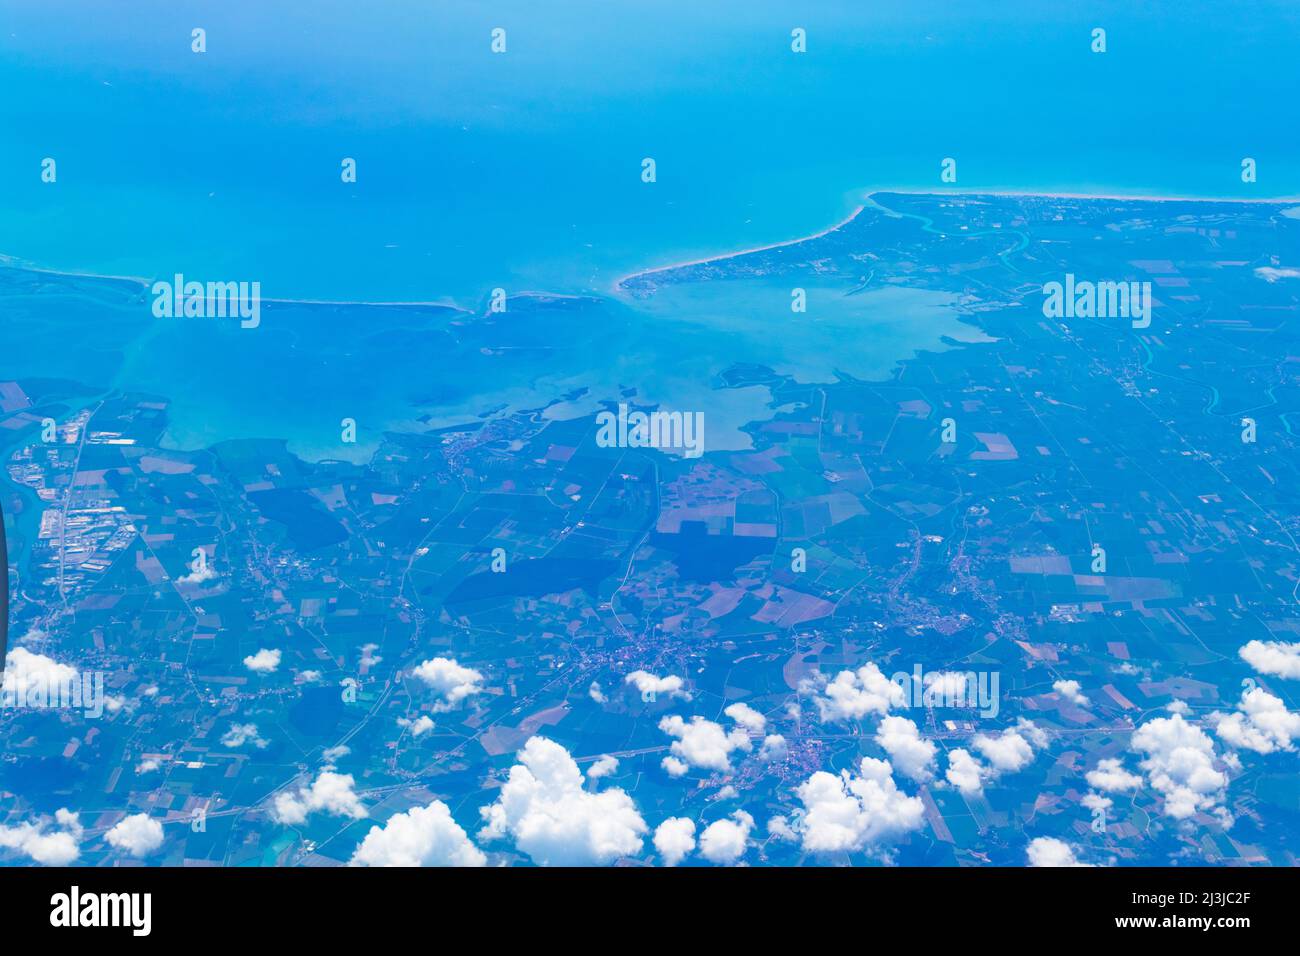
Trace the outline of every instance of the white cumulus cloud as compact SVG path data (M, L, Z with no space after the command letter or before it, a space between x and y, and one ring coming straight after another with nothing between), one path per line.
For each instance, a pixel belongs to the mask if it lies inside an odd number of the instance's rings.
M775 839L782 842L795 842L799 841L799 835L791 825L789 819L785 816L776 816L769 819L767 826L769 834Z
M238 748L250 743L259 750L268 747L268 741L259 735L258 728L254 722L245 724L232 724L231 728L220 738L222 745L229 748Z
M684 776L689 770L689 765L684 761L672 756L667 756L661 761L661 765L668 774L673 778Z
M997 737L979 734L972 741L972 746L983 755L993 769L999 773L1015 773L1027 766L1034 758L1036 748L1040 749L1047 744L1047 735L1031 721L1020 717L1015 727L1006 729Z
M1048 744L1047 733L1026 718L1019 718L1015 726L1004 729L999 735L979 734L971 740L971 746L981 754L987 762L983 764L967 750L959 748L949 752L949 765L945 776L947 781L965 795L974 795L982 792L983 786L999 778L1002 774L1019 772L1031 763L1037 752Z
M1300 679L1300 642L1289 643L1285 642L1252 640L1239 649L1239 655L1259 673L1289 679Z
M1081 804L1086 808L1092 810L1103 810L1108 809L1113 806L1113 801L1110 797L1105 797L1093 792L1088 792L1081 800Z
M1053 683L1053 690L1067 700L1079 706L1086 706L1090 703L1088 699L1081 691L1080 682L1076 680L1058 680Z
M277 670L281 662L281 651L277 649L270 649L262 648L255 653L243 658L243 664L250 671L260 674L269 674Z
M762 734L766 727L767 720L762 714L743 703L736 703L729 706L724 710L724 714L753 734Z
M867 663L855 671L847 670L839 672L814 699L822 721L843 721L859 719L870 714L885 715L892 706L902 706L906 698L903 689L886 677L874 663Z
M628 793L617 787L591 793L583 788L583 775L566 748L544 737L532 737L517 754L518 763L513 766L496 802L481 809L486 824L480 831L480 840L511 838L518 849L540 865L576 866L609 864L622 857L638 855L648 828Z
M455 709L466 699L483 691L482 683L485 677L478 671L461 665L454 659L439 656L423 662L413 669L413 676L422 681L441 698L432 708L435 713L442 713Z
M760 748L759 759L766 761L774 761L783 760L788 754L788 744L784 736L777 734L770 734L765 737Z
M0 848L13 849L25 855L37 863L50 866L68 866L79 857L79 845L83 832L76 814L64 808L57 811L52 825L48 817L43 817L33 822L25 822L12 826L0 826Z
M721 725L698 716L693 717L689 724L679 716L673 715L662 718L658 728L675 739L670 748L671 754L689 766L726 772L730 770L730 754L737 750L748 752L752 746L748 733L743 729L738 727L729 732Z
M974 795L982 792L984 780L988 773L987 769L966 750L958 747L948 754L948 767L945 774L945 780L965 795Z
M1300 714L1289 711L1282 700L1261 688L1255 687L1244 692L1235 712L1228 714L1216 712L1209 716L1208 721L1222 741L1234 747L1248 749L1262 754L1293 750L1295 738L1300 737Z
M272 810L272 817L278 822L286 824L302 824L314 811L359 819L365 817L367 813L355 791L355 781L352 775L323 770L311 784L296 791L287 791L276 795Z
M742 810L737 810L728 818L711 823L702 833L699 842L699 854L710 862L721 865L730 865L736 863L745 853L754 824L753 816Z
M634 685L644 698L648 696L656 699L661 696L686 700L690 700L691 696L684 688L684 682L681 677L672 675L660 677L643 670L638 670L626 675L625 683Z
M415 737L419 737L433 730L435 725L431 718L427 715L421 715L414 719L403 717L397 718L397 724L406 729Z
M670 867L676 866L695 849L696 843L695 834L696 826L694 821L687 818L671 818L662 822L654 831L653 843L664 864Z
M482 867L487 859L452 817L449 808L441 801L435 800L423 807L413 807L406 812L394 814L383 826L373 826L351 857L350 865L374 867Z
M859 851L895 841L922 826L925 806L918 797L908 796L897 788L890 762L864 757L855 776L845 769L838 776L819 770L797 788L796 793L805 810L801 824L803 849L813 852Z
M106 833L106 841L114 847L125 851L137 858L142 858L158 849L164 841L164 832L161 823L144 813L137 813L123 818Z
M1028 863L1030 867L1083 867L1091 865L1079 861L1073 848L1062 840L1049 837L1039 837L1032 840L1027 847Z
M57 688L70 688L72 682L79 675L76 668L56 661L44 655L32 652L21 645L8 651L1 689L5 695L22 704L34 696L43 703L49 701Z
M937 747L933 742L923 738L916 724L908 718L897 716L887 716L881 720L875 739L890 756L892 762L902 774L918 782L928 782L933 776Z
M1097 767L1086 774L1086 780L1091 787L1104 792L1127 792L1136 790L1142 784L1142 778L1125 770L1121 760L1116 758L1107 758L1099 761Z
M1201 811L1215 813L1226 826L1231 821L1222 805L1228 781L1225 774L1215 769L1213 741L1200 728L1187 722L1181 715L1175 714L1167 718L1155 718L1134 731L1131 741L1132 750L1146 755L1139 765L1147 774L1151 784L1164 798L1166 815L1176 819L1186 819Z

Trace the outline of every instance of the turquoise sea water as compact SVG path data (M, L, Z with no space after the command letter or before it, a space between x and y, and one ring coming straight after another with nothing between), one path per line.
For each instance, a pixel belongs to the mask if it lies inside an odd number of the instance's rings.
M810 323L790 323L787 290L737 282L667 290L648 302L610 301L613 281L631 271L802 236L842 219L871 187L938 189L941 159L958 159L958 188L1262 197L1299 194L1300 12L1284 3L1060 3L654 2L317 2L297 13L284 4L134 2L130 18L83 0L0 6L0 252L56 271L260 281L264 298L444 302L480 315L492 287L598 296L591 308L526 312L532 325L487 324L463 341L482 350L448 351L445 326L466 314L434 310L282 311L257 332L151 320L146 305L85 294L10 303L0 376L62 376L101 387L153 391L173 401L171 442L188 448L244 434L286 437L304 455L335 455L341 417L363 422L362 458L381 429L461 422L494 409L540 406L586 388L552 413L579 412L632 387L642 399L709 412L711 448L744 446L740 425L764 414L765 388L714 391L708 380L734 361L762 364L811 382L838 372L882 378L900 357L971 335L948 304L896 289L822 307ZM1259 161L1259 183L1241 184L1238 164L1248 154ZM359 183L340 183L341 158L357 159ZM790 52L791 28L807 29L808 54ZM58 183L40 183L40 161L57 159ZM1090 31L1106 28L1108 53L1090 53ZM207 53L190 52L190 30L207 30ZM507 53L490 52L490 31L506 28ZM641 183L641 160L655 158L659 182Z
M265 295L285 298L478 301L493 287L599 292L628 270L800 236L842 218L866 187L937 187L941 158L958 158L959 187L1268 196L1300 194L1300 70L1300 8L1286 3L908 2L596 2L317 2L297 12L292 4L133 2L129 18L88 0L55 0L37 5L0 0L0 252L63 270L151 276L175 273L262 280ZM1245 187L1238 174L1244 155L1259 160L1260 182ZM57 185L39 183L39 162L48 155L59 161ZM796 25L808 30L808 54L791 54L789 32ZM342 185L339 162L346 155L359 163L359 183ZM507 54L491 54L489 33L497 25L507 29ZM640 183L640 162L649 155L658 162L658 183ZM1090 29L1107 28L1108 53L1090 53ZM208 53L190 53L190 29L207 29Z

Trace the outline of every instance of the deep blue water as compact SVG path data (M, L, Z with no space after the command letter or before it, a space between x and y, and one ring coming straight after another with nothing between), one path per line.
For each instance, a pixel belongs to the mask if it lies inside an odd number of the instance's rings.
M1300 7L1283 3L906 2L900 3L657 0L648 4L606 0L360 3L323 0L302 8L242 0L210 5L139 0L128 17L90 1L0 2L0 253L58 269L152 276L172 273L260 280L267 297L480 301L493 287L604 291L613 278L636 268L804 235L841 218L865 187L937 187L941 158L958 158L958 187L1270 196L1300 194ZM1243 155L1259 160L1260 182L1245 187L1238 176ZM337 175L345 155L359 163L359 183L344 186ZM788 32L807 28L809 53L791 54ZM1093 26L1108 29L1108 53L1088 51ZM40 161L57 158L59 183L40 183ZM506 27L508 53L490 53L489 31ZM190 29L207 29L208 53L190 53ZM657 159L659 182L640 183L640 161Z

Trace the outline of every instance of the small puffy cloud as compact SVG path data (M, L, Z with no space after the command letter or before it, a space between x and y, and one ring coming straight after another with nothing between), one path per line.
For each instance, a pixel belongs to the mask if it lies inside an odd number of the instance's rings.
M299 671L298 677L301 681L307 683L320 682L322 674L319 670L311 669Z
M1081 804L1086 808L1090 810L1103 810L1108 809L1113 806L1113 800L1093 792L1088 792L1081 800Z
M624 682L635 686L643 698L649 697L655 699L659 697L678 698L684 700L691 700L691 694L684 690L684 682L681 677L672 675L660 677L643 670L637 670L627 675Z
M1289 643L1285 642L1252 640L1239 649L1239 655L1259 673L1289 679L1300 679L1300 642Z
M1033 760L1036 748L1042 749L1047 743L1046 734L1028 719L1020 718L1015 727L1006 729L997 737L979 734L972 741L972 746L984 756L993 770L999 773L1017 773Z
M164 841L164 833L161 823L144 813L138 813L123 818L106 833L106 841L114 847L124 851L137 858L142 858L158 849Z
M395 814L382 826L373 826L349 860L351 866L386 867L482 867L487 858L471 841L463 828L456 823L445 803L435 800L423 807L414 807L405 812Z
M576 866L603 865L640 852L647 827L633 801L623 789L613 788L591 793L583 788L583 776L569 752L559 744L542 737L532 737L517 754L518 763L512 767L495 803L481 809L486 824L479 833L482 840L510 837L518 849L540 865Z
M727 819L716 821L708 826L702 833L699 842L699 852L706 860L719 865L730 865L735 863L744 855L754 823L753 816L742 810L738 810Z
M1003 774L1019 772L1033 760L1037 749L1045 748L1048 735L1031 721L1020 717L1015 727L1007 728L997 735L979 734L974 737L971 744L988 762L983 764L966 749L955 749L949 753L949 763L945 776L947 782L969 797L981 793L984 785L995 780Z
M83 831L76 814L65 808L57 811L52 825L48 817L42 817L33 822L24 822L14 826L0 826L0 848L16 850L39 864L50 866L68 866L79 857L79 845Z
M1190 706L1184 700L1175 700L1167 704L1165 708L1167 712L1184 716L1189 716L1191 712Z
M768 832L773 838L783 842L797 842L799 838L798 834L791 825L788 818L784 816L775 816L770 819L767 825Z
M1186 819L1201 811L1215 813L1224 825L1229 825L1231 819L1222 805L1228 781L1226 775L1215 769L1213 741L1200 728L1189 723L1180 715L1175 714L1167 718L1156 718L1141 726L1132 735L1131 746L1134 751L1145 755L1139 766L1147 773L1151 786L1164 797L1166 815L1179 820Z
M617 769L619 765L619 760L611 755L603 755L593 762L587 771L587 778L594 780L599 779L613 774Z
M323 759L328 763L332 763L350 754L352 750L346 745L341 744L325 749L322 754Z
M49 636L48 633L39 628L33 626L24 634L17 639L16 644L39 643Z
M1080 681L1074 680L1058 680L1053 683L1053 690L1063 698L1078 706L1088 706L1089 700L1081 691Z
M778 734L770 734L764 738L758 755L760 759L768 762L782 760L788 755L788 745L785 737Z
M590 699L599 704L603 704L607 702L608 698L602 689L601 685L597 682L593 681L588 692Z
M262 648L255 653L243 658L243 664L250 671L260 674L269 674L277 670L281 662L281 651L277 649L270 649Z
M406 729L415 737L419 737L433 730L435 725L431 718L427 715L421 715L414 719L402 717L397 719L397 724Z
M881 720L875 739L890 756L892 762L902 774L918 782L927 782L933 778L937 747L933 742L922 738L916 724L908 718L897 716L887 716Z
M813 698L822 720L835 722L860 719L870 714L885 715L891 707L903 705L906 699L903 689L884 675L874 663L868 663L854 671L850 670L841 671Z
M1086 780L1091 787L1104 792L1128 792L1136 790L1142 783L1142 778L1125 770L1120 759L1108 758L1099 761L1097 767L1086 774Z
M661 765L666 772L673 778L684 776L689 770L689 765L684 761L672 756L667 756L661 761Z
M136 765L135 771L138 775L155 771L161 766L159 759L154 758L147 758L142 760Z
M484 676L476 670L461 665L453 658L435 657L420 664L412 672L413 676L422 681L441 698L432 708L435 713L443 713L454 709L469 697L482 693Z
M766 727L766 717L744 703L736 703L728 706L723 713L752 734L762 734Z
M729 755L736 750L748 752L751 748L750 738L744 729L738 728L728 731L721 725L698 716L693 717L690 723L686 723L679 715L664 717L659 723L659 729L675 739L670 748L672 755L692 767L726 772L731 769Z
M671 818L662 822L654 831L653 843L665 866L673 867L677 865L694 850L696 845L695 834L696 826L694 821L687 818Z
M222 736L220 741L223 746L234 749L249 744L259 749L265 749L268 745L268 741L259 735L258 728L254 722L244 724L232 724L231 728Z
M843 770L839 776L820 770L797 788L796 793L805 809L801 827L803 849L813 852L859 851L892 842L922 826L924 806L919 798L906 795L897 788L890 762L863 757L857 776Z
M1059 839L1048 837L1038 837L1031 841L1027 848L1028 866L1033 867L1083 867L1092 865L1078 861L1074 850L1070 845Z
M951 751L948 755L948 767L944 778L963 794L968 796L981 793L987 770L965 749L959 748Z
M744 728L752 734L759 735L763 734L766 728L767 720L765 716L746 704L738 702L725 708L724 715L732 719L735 723Z
M1289 711L1282 700L1257 686L1244 692L1235 712L1228 714L1216 712L1209 716L1208 721L1220 738L1230 746L1247 749L1263 754L1293 750L1295 738L1300 737L1300 714Z
M303 824L311 813L320 812L357 819L365 817L367 813L355 791L355 781L352 775L323 770L309 786L293 791L282 792L276 796L271 813L276 821L285 824Z

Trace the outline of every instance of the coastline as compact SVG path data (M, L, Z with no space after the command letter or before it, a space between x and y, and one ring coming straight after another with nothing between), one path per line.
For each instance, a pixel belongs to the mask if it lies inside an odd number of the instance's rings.
M846 217L816 232L770 243L636 270L618 277L610 282L606 291L620 299L627 294L621 287L627 281L693 266L726 261L747 255L786 247L824 237L849 224L882 194L950 198L978 199L982 197L1062 199L1076 201L1109 201L1211 203L1284 206L1300 204L1300 197L1249 198L1137 193L1080 192L1045 190L1020 190L1004 188L945 190L918 188L871 187L861 192L862 200ZM263 298L263 302L271 304L376 307L432 307L449 309L468 314L475 312L448 299L408 301L327 300L301 298ZM12 255L0 253L0 266L27 272L65 278L118 281L147 286L157 280L142 276L106 274L55 269L38 266ZM528 290L512 294L515 297L542 297L576 299L588 297L590 293L569 293Z
M889 194L928 197L977 199L981 197L1062 199L1080 201L1110 201L1216 203L1286 206L1300 204L1300 197L1245 199L1240 198L1143 194L1080 193L1031 190L991 189L940 191L930 189L873 187L863 193L863 202L845 219L815 233L732 252L727 252L635 271L619 277L610 284L609 291L616 296L627 295L621 286L628 281L682 268L725 261L746 255L782 248L823 237L849 224L870 204L874 204L876 196Z
M393 308L436 308L449 310L466 315L476 314L474 309L467 308L449 299L433 300L383 301L359 300L327 300L299 298L262 297L260 301L264 304L309 306ZM140 286L146 289L156 280L139 276L117 275L59 270L29 265L17 257L0 253L0 267L8 267L19 271L62 278L118 281ZM591 298L591 294L550 292L542 290L525 290L510 294L509 298L542 298L572 300Z
M381 307L432 307L450 309L468 314L472 311L464 308L449 300L413 301L384 301L328 300L262 297L261 302L271 304L294 305ZM19 271L62 278L118 281L142 286L147 289L156 280L140 276L118 275L60 270L31 265L15 256L0 253L0 267L8 267Z
M789 246L823 237L851 223L866 207L866 202L859 205L844 219L815 233L791 239L745 249L666 265L632 272L613 280L611 289L617 293L622 283L631 279L691 266L724 261L755 253Z

